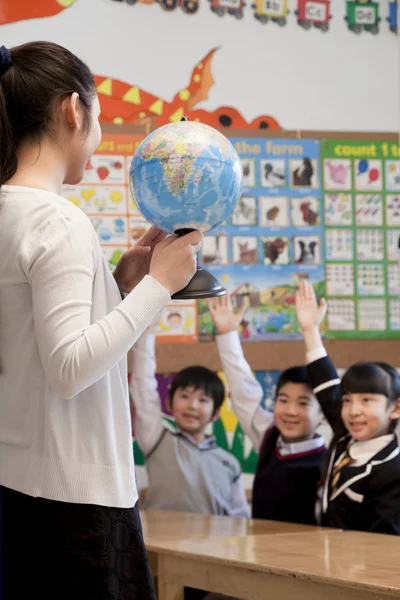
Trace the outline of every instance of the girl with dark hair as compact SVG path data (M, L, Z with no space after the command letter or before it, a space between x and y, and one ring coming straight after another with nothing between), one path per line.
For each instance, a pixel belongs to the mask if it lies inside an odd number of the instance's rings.
M85 166L100 142L99 103L93 78L88 66L66 49L48 42L34 42L10 49L0 47L0 356L3 370L0 379L0 462L3 600L18 600L35 594L43 599L154 600L155 595L140 526L133 460L127 375L127 352L175 292L187 285L197 268L193 246L202 239L197 231L177 240L152 227L134 248L124 254L112 275L90 221L82 211L59 195L63 183L76 184L82 179Z
M302 330L305 342L309 375L317 398L334 434L328 453L326 471L318 505L322 525L340 528L400 535L400 458L397 438L393 431L400 416L400 378L396 370L388 364L379 362L360 362L350 367L341 381L322 344L319 326L326 313L326 304L324 300L318 306L312 285L308 282L302 282L296 296L297 317Z

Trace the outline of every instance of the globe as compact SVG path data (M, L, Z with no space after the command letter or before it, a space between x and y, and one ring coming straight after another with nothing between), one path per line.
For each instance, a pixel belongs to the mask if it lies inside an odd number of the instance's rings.
M218 131L208 126L197 122L183 121L163 126L150 134L139 146L132 161L130 172L130 186L135 203L145 219L158 228L172 234L180 230L196 229L203 233L207 232L221 224L232 214L235 205L241 194L243 174L238 154L228 139Z

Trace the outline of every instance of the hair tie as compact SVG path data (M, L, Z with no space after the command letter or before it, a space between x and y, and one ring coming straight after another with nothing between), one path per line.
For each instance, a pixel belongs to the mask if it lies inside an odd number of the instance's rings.
M12 63L12 59L10 50L3 45L1 46L0 47L0 75L4 74L9 68L10 67Z

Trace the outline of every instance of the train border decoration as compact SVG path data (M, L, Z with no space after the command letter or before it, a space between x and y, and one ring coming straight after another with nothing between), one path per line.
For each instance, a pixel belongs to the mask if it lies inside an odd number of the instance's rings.
M287 24L287 16L289 12L288 7L288 0L255 0L251 6L255 19L264 25L270 21L282 27Z
M377 34L379 31L379 24L380 20L379 13L379 6L378 2L368 2L364 1L346 0L346 13L345 20L347 21L348 29L354 33L359 34L363 31L367 31L373 34Z
M244 8L247 4L242 0L208 0L210 4L211 11L218 16L223 16L226 14L233 16L238 19L243 18L244 14Z
M329 29L329 22L332 17L330 10L331 0L298 0L298 6L295 12L297 19L297 23L306 30L308 30L312 27L319 29L323 32L327 32Z
M389 4L389 14L387 18L387 20L389 24L390 31L394 33L397 33L398 29L398 4L397 0L395 1L390 1Z
M157 3L166 11L170 11L174 10L178 7L181 8L184 13L189 14L195 14L199 8L200 0L113 0L119 2L124 2L127 4L132 6L138 3L145 4L152 4Z
M243 0L208 0L209 9L217 16L221 17L229 15L239 20L245 16L245 8L249 5L252 9L254 18L261 24L274 23L282 27L287 24L290 11L288 6L290 0L253 0L251 4ZM348 30L356 34L366 31L375 35L379 33L381 18L379 14L380 3L376 1L362 0L346 0L346 13L344 17ZM330 11L333 0L297 0L297 6L293 13L297 19L297 24L305 30L318 29L322 32L329 32L331 16ZM198 12L200 5L200 0L112 0L116 2L125 3L131 6L138 4L159 4L164 10L169 12L179 8L186 14L194 14ZM397 34L398 28L398 0L391 1L387 2L388 10L387 21L391 32Z

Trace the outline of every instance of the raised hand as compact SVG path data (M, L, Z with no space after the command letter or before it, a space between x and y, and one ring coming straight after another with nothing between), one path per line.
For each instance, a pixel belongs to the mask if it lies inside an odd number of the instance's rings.
M303 332L309 330L316 328L318 329L320 324L325 316L327 308L327 305L325 299L320 299L320 305L318 305L313 287L308 281L302 281L296 293L296 313L298 321Z
M245 313L246 308L243 306L235 313L234 309L233 309L230 296L228 295L211 299L206 302L209 309L218 334L220 335L237 330L237 329L242 321Z

